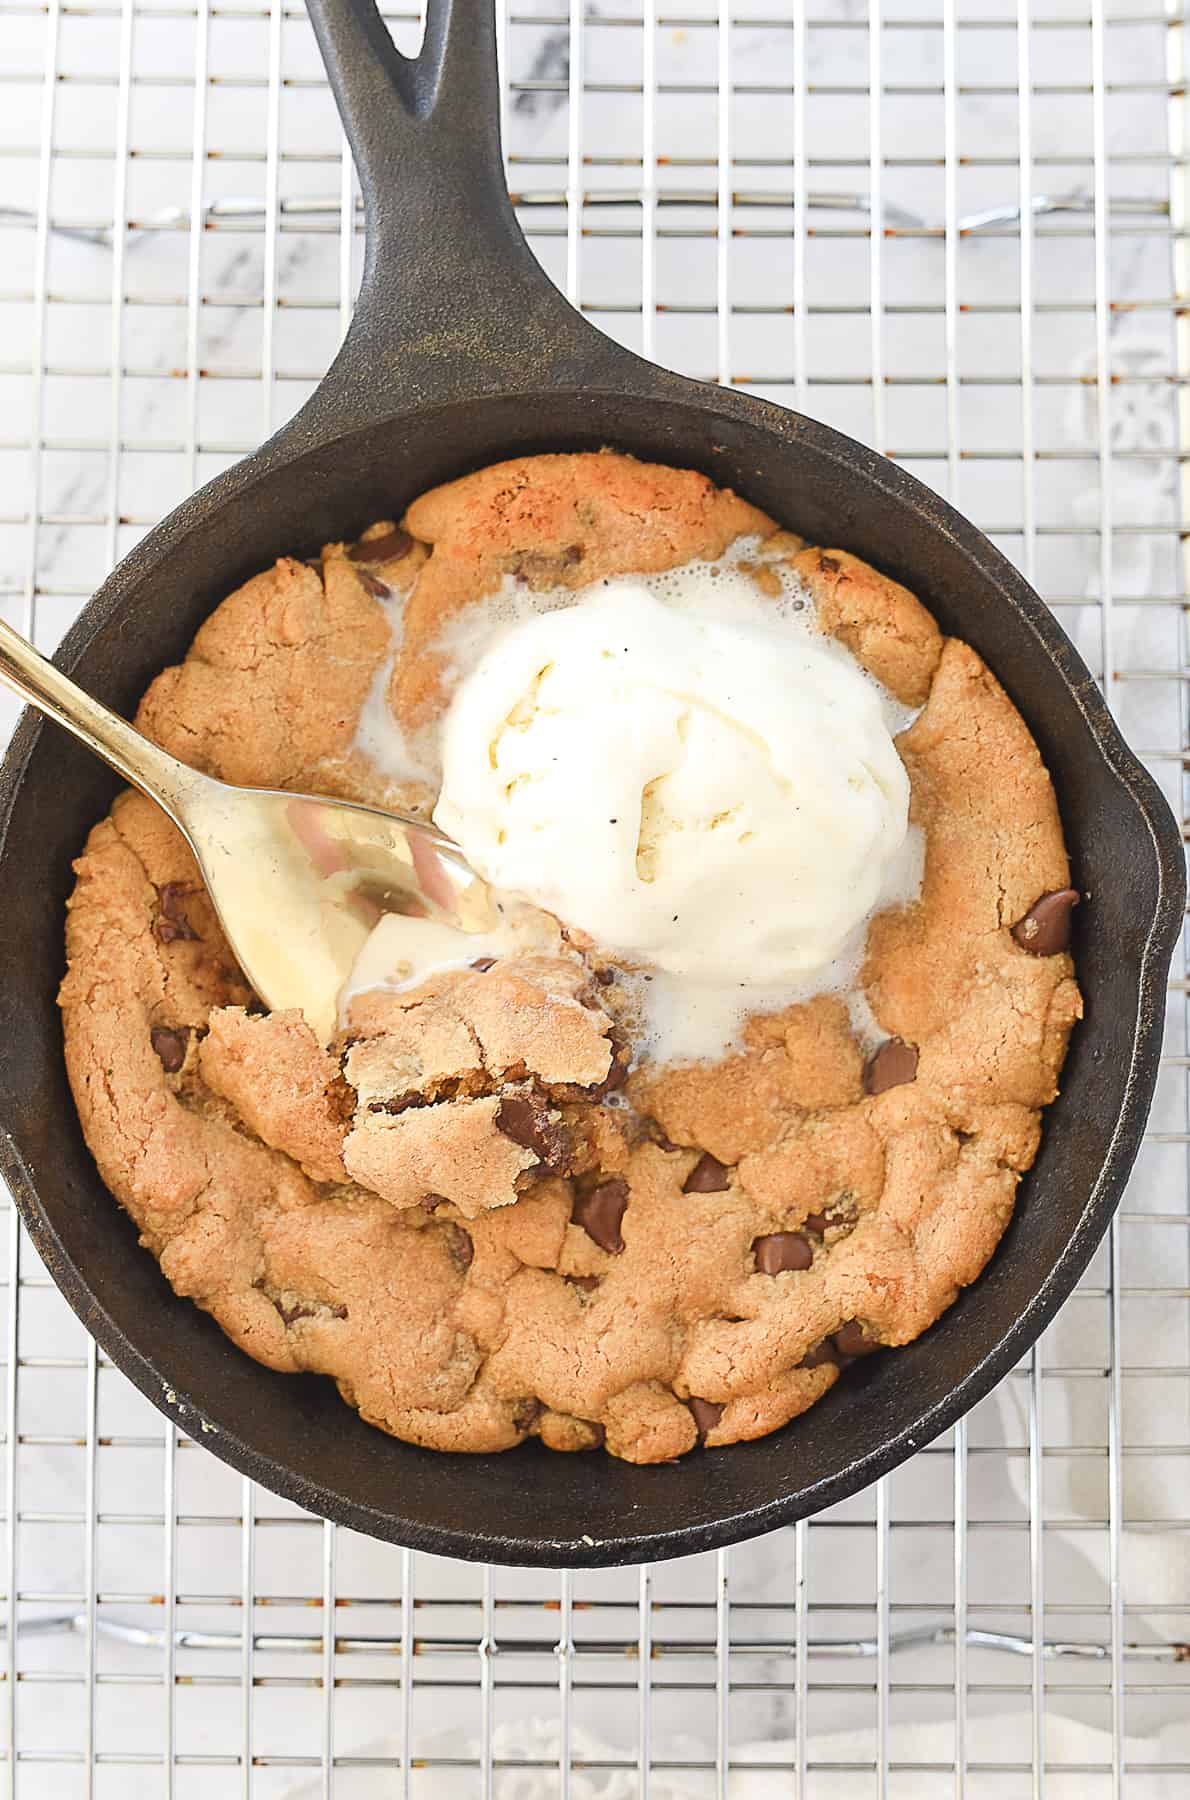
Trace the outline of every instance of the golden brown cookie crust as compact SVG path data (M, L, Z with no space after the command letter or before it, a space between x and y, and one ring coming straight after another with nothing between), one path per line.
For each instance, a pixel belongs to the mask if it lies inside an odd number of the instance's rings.
M521 458L491 466L430 491L411 504L402 523L414 538L431 547L429 563L406 612L402 645L391 681L392 710L409 730L425 723L440 703L440 661L431 646L445 623L461 609L495 592L508 575L537 588L580 588L611 575L659 573L695 559L717 559L740 535L769 535L775 527L767 516L696 472L651 464L606 451Z
M644 1463L765 1434L814 1404L853 1354L918 1336L982 1270L1008 1220L1081 1005L1069 954L1032 955L1011 933L1039 896L1070 884L1053 786L1019 714L972 650L942 635L915 596L842 551L810 549L701 476L606 454L517 459L436 489L352 546L328 546L316 568L286 558L233 594L205 623L184 663L156 678L137 715L141 729L190 762L226 779L424 806L427 793L389 783L354 747L360 712L390 657L389 596L408 596L390 692L406 725L424 720L442 701L433 641L446 619L513 577L535 585L572 585L719 556L742 534L765 538L756 585L776 558L792 563L828 630L919 716L899 740L926 849L922 900L872 922L862 985L880 1033L899 1041L897 1086L873 1076L843 1000L829 996L748 1022L740 1051L715 1065L637 1069L624 1086L628 1024L620 991L575 944L354 1001L345 1038L326 1052L298 1016L262 1014L238 974L181 837L147 800L125 793L89 837L70 904L62 1001L67 1065L83 1128L102 1174L177 1291L211 1312L238 1346L275 1369L324 1372L365 1419L407 1440L446 1450L502 1450L533 1434L559 1452L596 1448Z

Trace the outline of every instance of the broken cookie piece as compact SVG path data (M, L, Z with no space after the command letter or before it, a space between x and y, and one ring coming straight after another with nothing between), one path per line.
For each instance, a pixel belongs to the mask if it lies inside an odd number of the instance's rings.
M502 1102L496 1095L409 1108L394 1116L379 1110L359 1115L344 1144L344 1160L349 1176L396 1207L416 1206L431 1191L455 1206L468 1219L490 1208L512 1205L518 1195L518 1180L537 1165L535 1153L516 1144L498 1128L497 1117Z
M356 1102L344 1156L349 1175L399 1207L416 1204L427 1191L442 1196L467 1216L513 1203L530 1175L567 1173L573 1160L573 1139L550 1093L556 1083L570 1094L575 1084L605 1076L611 1056L608 1015L576 997L588 988L584 969L577 963L543 958L443 973L413 989L364 995L349 1011L350 1030L369 1034L347 1045L342 1072Z
M290 1012L258 1016L236 1007L211 1013L208 1032L199 1050L199 1068L208 1087L231 1103L251 1130L266 1143L292 1157L314 1181L334 1183L348 1180L341 1153L347 1122L337 1060L321 1048L301 1014Z
M398 990L376 989L352 999L347 1014L348 1036L379 1043L375 1056L403 1062L411 1072L409 1085L416 1087L452 1079L502 1081L522 1071L548 1086L588 1088L606 1079L612 1062L611 1018L601 1005L592 1004L588 974L579 961L542 956L500 960L483 969L451 970L431 977L416 986Z

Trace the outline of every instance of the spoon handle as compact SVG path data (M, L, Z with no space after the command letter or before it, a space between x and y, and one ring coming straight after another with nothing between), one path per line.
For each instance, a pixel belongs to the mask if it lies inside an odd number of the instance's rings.
M157 801L178 824L197 783L205 779L156 746L120 717L90 696L46 659L22 636L0 619L0 679L23 699L65 728L127 780Z

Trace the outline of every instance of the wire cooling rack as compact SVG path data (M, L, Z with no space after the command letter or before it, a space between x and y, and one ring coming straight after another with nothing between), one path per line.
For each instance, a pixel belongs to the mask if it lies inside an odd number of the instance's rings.
M482 1569L396 1551L323 1524L237 1477L160 1418L86 1340L9 1211L7 1223L4 1779L18 1796L284 1796L723 1797L1165 1797L1190 1789L1190 1275L1187 983L1181 960L1170 984L1166 1054L1152 1124L1117 1227L1039 1348L966 1422L875 1488L816 1519L730 1552L647 1569L573 1574ZM804 408L894 455L972 514L1047 595L1183 819L1186 718L1187 229L1183 14L1154 0L898 0L743 0L716 15L706 0L511 0L499 16L509 181L534 248L560 285L607 331L667 364ZM50 649L109 566L166 509L285 419L316 383L349 317L362 243L352 175L302 7L258 0L0 0L0 610ZM389 18L401 47L417 43L417 16Z

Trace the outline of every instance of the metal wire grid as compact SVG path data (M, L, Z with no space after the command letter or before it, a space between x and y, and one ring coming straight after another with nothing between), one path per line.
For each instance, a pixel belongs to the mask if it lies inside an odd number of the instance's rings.
M24 1795L779 1795L1166 1796L1189 1777L1190 1277L1186 1153L1190 1137L1185 968L1171 981L1167 1051L1151 1129L1118 1227L1043 1344L969 1420L867 1494L791 1531L713 1557L593 1576L482 1570L381 1547L308 1517L241 1480L159 1417L84 1338L9 1210L6 1331L7 1785ZM499 12L509 176L533 245L561 286L613 335L689 373L744 385L827 418L903 460L974 516L1045 591L1185 818L1185 481L1189 356L1183 15L1153 4L936 0L912 16L841 0L741 0L732 8L513 0ZM300 6L0 1L0 609L50 648L105 570L163 510L286 417L310 392L350 315L360 244L353 178ZM411 11L390 18L404 48L420 29Z

